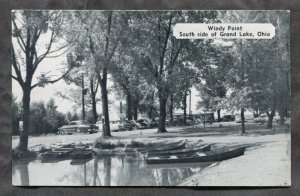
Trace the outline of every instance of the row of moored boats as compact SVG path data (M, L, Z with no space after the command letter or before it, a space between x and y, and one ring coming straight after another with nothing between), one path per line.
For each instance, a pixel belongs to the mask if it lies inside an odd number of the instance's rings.
M225 160L243 155L245 151L246 147L220 148L212 149L213 144L199 144L199 142L195 145L187 146L187 141L180 141L174 143L168 144L162 147L156 148L142 152L145 160L147 164L157 164L180 163L204 162L212 162Z
M219 148L212 148L213 144L203 144L199 141L193 145L187 145L187 140L162 145L150 148L142 149L136 149L144 158L147 164L156 164L179 163L206 162L211 162L220 161L240 156L244 154L246 147ZM71 164L74 163L81 162L81 160L92 159L93 153L92 149L88 147L77 147L74 145L66 145L61 147L41 154L42 161L60 160L65 159L72 159Z

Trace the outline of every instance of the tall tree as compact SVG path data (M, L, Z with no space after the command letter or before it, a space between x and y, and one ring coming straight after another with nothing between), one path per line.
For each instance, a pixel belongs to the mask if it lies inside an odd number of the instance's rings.
M117 12L113 13L112 11L94 12L84 12L78 11L74 13L72 20L74 25L72 31L80 35L80 42L79 44L83 45L85 50L88 50L88 54L85 58L88 60L90 65L94 67L94 70L100 86L101 91L102 109L104 120L104 125L103 136L111 136L110 129L109 119L108 96L107 84L108 74L116 52L118 47L120 43L121 37L123 33L126 29L126 22L127 18L123 12Z
M170 90L173 84L175 77L178 76L176 66L181 64L186 61L189 54L188 40L179 40L172 36L172 28L176 23L183 22L199 22L208 21L212 18L214 18L216 13L212 12L140 12L135 15L136 16L132 21L131 27L134 29L133 34L139 42L137 54L141 57L141 66L143 77L146 78L147 82L155 86L157 90L159 101L159 122L158 131L159 133L166 132L165 124L166 118L166 106L168 98L170 94ZM196 43L202 42L200 41Z
M200 106L204 106L208 112L209 111L213 112L217 111L218 117L218 123L221 119L220 111L225 107L221 105L223 100L226 96L226 93L228 89L228 85L226 83L226 74L228 67L234 63L234 59L231 53L232 51L232 45L227 42L216 43L218 42L211 42L211 47L207 48L205 52L207 60L206 65L201 68L200 73L199 81L196 86L198 91L200 91L201 100L199 103Z
M58 11L14 11L12 14L12 64L14 71L12 78L18 82L23 92L22 102L23 106L23 131L20 136L20 140L18 148L22 151L27 151L28 147L29 118L30 112L30 99L32 90L37 87L44 87L45 85L54 83L58 81L68 74L72 67L69 67L67 71L55 79L43 73L37 78L37 83L32 84L37 69L44 59L52 55L59 55L61 51L65 51L70 45L70 43L66 43L62 41L62 25L64 21L64 16L62 12ZM61 43L57 41L61 39Z
M85 114L85 109L86 103L90 103L92 110L93 118L92 123L96 123L98 117L97 108L97 104L100 100L96 95L99 87L99 83L94 71L94 67L88 64L89 62L83 58L88 55L85 50L81 47L76 46L73 54L69 52L69 57L68 64L75 64L73 56L76 56L80 58L81 62L80 66L72 70L63 80L68 84L74 84L82 90L78 91L75 90L70 92L66 94L67 93L56 92L63 98L68 99L78 104L78 105L82 105L82 113ZM79 99L79 93L82 96Z
M134 73L134 66L132 66L133 62L133 58L129 55L125 53L124 49L119 52L120 53L116 56L117 60L115 64L111 67L111 74L114 82L114 86L113 86L115 90L118 94L120 98L121 98L125 97L126 103L126 117L128 120L132 120L133 112L132 107L134 94L138 85L139 84L133 84L132 79L136 76Z
M240 108L249 109L267 113L269 119L267 124L267 128L272 128L273 118L277 109L282 115L288 108L288 95L289 84L287 75L289 60L288 46L289 42L288 24L289 18L287 12L283 11L279 12L265 12L251 11L247 12L229 11L226 16L236 22L259 22L272 23L276 29L275 37L271 40L244 40L235 43L239 58L240 66L229 70L229 77L231 81L231 88L234 92L229 100L231 100L242 104ZM241 105L236 103L235 105Z

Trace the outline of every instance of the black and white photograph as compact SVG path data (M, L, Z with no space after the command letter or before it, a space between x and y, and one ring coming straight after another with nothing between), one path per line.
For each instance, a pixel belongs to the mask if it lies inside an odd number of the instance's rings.
M161 11L105 10L12 10L11 15L12 117L12 186L135 186L228 187L291 187L291 114L290 99L291 95L290 78L290 12L286 10L192 10Z

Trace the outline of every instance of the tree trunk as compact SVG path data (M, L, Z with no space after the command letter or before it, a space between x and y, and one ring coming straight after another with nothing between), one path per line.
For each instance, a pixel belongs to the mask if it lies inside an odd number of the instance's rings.
M153 115L152 117L153 112L154 108L153 110L154 98L154 92L152 92L151 99L151 103L148 116L150 120L151 119L152 121Z
M217 110L218 122L221 122L221 117L220 113L221 109L219 109Z
M96 106L96 99L94 94L92 97L92 105L93 119L93 123L96 123L98 118L98 116Z
M82 73L82 119L84 122L85 118L85 103L84 98L85 94L84 81L84 76Z
M168 132L167 131L165 127L166 115L166 110L167 98L162 96L163 95L159 95L160 111L159 117L161 118L159 118L158 133Z
M127 109L126 112L126 116L128 120L132 120L132 116L131 103L131 94L128 90L126 96Z
M150 108L148 112L148 118L152 120L152 115L153 111L152 113L153 109L151 105Z
M279 121L280 125L284 125L284 121L286 121L284 119L286 112L284 108L281 108L279 111L280 120Z
M244 112L244 108L241 108L241 122L242 128L241 133L244 134L245 132L245 123Z
M240 39L240 47L241 63L241 72L242 84L242 88L244 88L245 81L244 80L244 63L243 48L243 39ZM245 123L244 112L244 108L241 108L241 123L242 127L241 134L244 134L245 132Z
M204 112L204 115L202 117L203 127L206 128L206 112Z
M106 76L103 76L103 78L100 82L101 91L102 101L102 110L104 118L104 129L102 133L102 136L111 136L110 129L109 114L108 103L107 86L107 80ZM106 73L106 69L104 67L103 69L103 75L107 74Z
M187 98L187 94L185 91L183 99L183 106L184 120L183 118L184 122L182 123L187 124L186 119L186 114L187 104L187 100L186 96Z
M170 110L169 108L170 116L171 120L173 117L173 106L174 108L173 103L173 95L171 95L170 100Z
M267 128L270 129L272 128L272 123L273 125L272 121L273 123L273 118L275 114L275 109L272 109L271 113L269 114L268 115L268 119Z
M96 123L98 118L98 116L96 106L96 94L94 90L94 86L93 79L91 79L90 82L91 95L92 103L93 120L93 123Z
M277 104L279 100L278 101L278 96L274 96L273 99L273 103L272 107L271 112L269 115L267 112L268 118L267 128L270 129L272 128L273 118L275 114L277 108ZM281 106L280 109L282 108Z
M134 120L137 120L138 118L138 105L137 100L134 104L134 110L133 117L134 115Z
M23 96L22 100L23 106L23 113L22 117L23 123L23 131L20 132L20 139L18 148L23 152L29 151L28 150L28 138L29 128L30 104L30 97L31 91L30 86L25 86L23 90Z

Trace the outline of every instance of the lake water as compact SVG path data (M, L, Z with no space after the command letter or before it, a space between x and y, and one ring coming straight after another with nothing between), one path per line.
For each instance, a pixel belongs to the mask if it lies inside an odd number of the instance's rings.
M147 165L141 157L131 156L103 156L105 157L94 156L94 158L89 160L85 160L75 165L70 164L71 160L67 160L49 163L44 163L39 160L32 161L28 163L14 163L12 169L12 175L13 185L22 186L174 186L179 184L188 177L199 172L214 163L165 164L153 165Z

